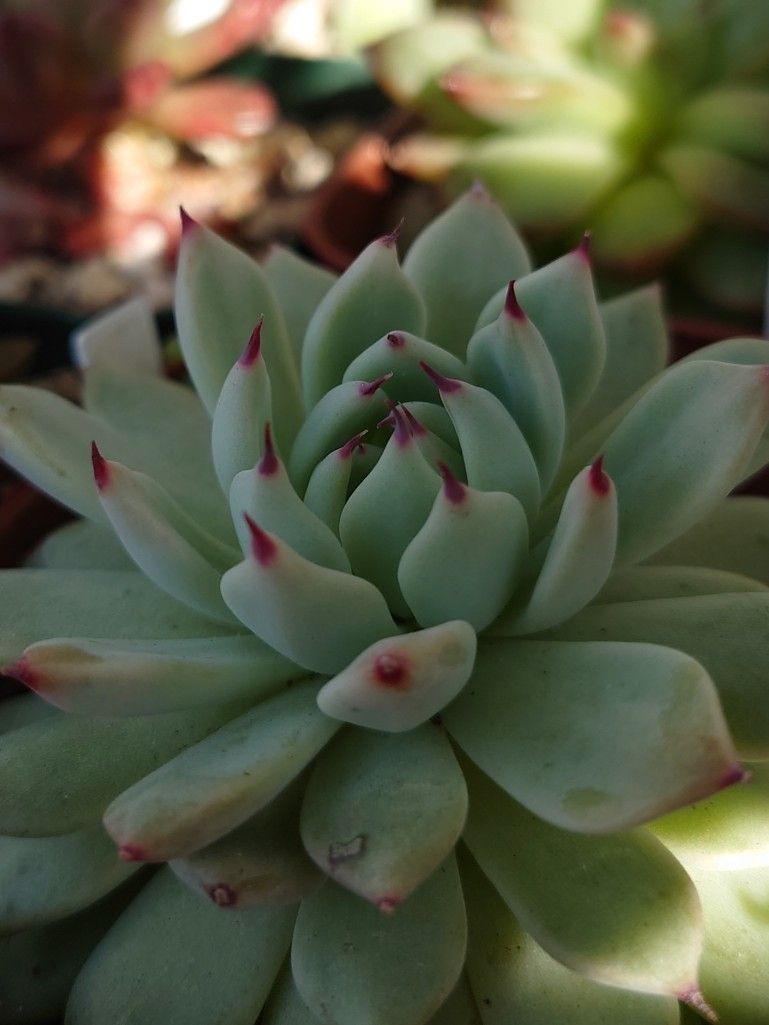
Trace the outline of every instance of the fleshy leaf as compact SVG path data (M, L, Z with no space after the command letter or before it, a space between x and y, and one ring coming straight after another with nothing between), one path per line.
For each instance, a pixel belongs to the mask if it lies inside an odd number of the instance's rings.
M196 851L186 858L171 861L170 866L183 881L219 906L223 908L295 904L319 885L322 878L302 846L299 836L299 814L302 792L296 784L292 784L265 808L240 826L213 843Z
M543 564L530 597L523 608L503 616L495 629L509 636L537 633L568 619L591 601L604 585L612 568L617 538L617 500L613 482L603 471L600 460L577 475L566 495L554 534L548 545Z
M600 984L566 968L550 957L518 923L474 862L467 858L462 865L462 878L468 898L470 937L468 952L468 974L485 1025L553 1025L564 1022L574 1025L615 1025L619 1022L631 1022L635 1025L679 1025L678 1003L672 998L638 993Z
M500 786L537 815L562 828L591 833L603 833L632 827L710 794L742 777L714 687L703 667L683 653L651 644L502 641L480 646L472 681L453 705L443 713L447 728L472 760Z
M305 505L337 535L339 531L339 523L342 511L346 502L355 464L368 454L369 447L362 441L367 432L361 432L344 445L330 453L318 463L308 483L304 498Z
M760 592L768 590L767 585L746 576L725 571L696 566L656 565L629 566L612 574L596 598L594 604L614 604L619 602L689 597L700 595L742 592Z
M543 492L547 492L555 477L562 455L565 438L565 408L558 371L544 339L518 303L515 283L511 282L507 289L505 306L496 320L473 335L468 348L467 358L475 381L497 396L520 428L537 463Z
M622 603L588 608L554 631L554 635L565 640L631 641L665 645L687 653L705 668L715 683L731 733L741 757L752 759L769 759L769 708L766 701L766 680L764 668L767 656L769 613L769 596L764 593L732 593Z
M483 187L475 185L433 222L414 241L404 261L404 272L423 297L427 312L426 336L435 344L462 358L477 319L486 302L506 282L528 273L531 267L525 245L499 207ZM449 376L457 375L438 366L439 370Z
M289 449L302 417L302 401L298 370L280 309L264 273L255 261L207 228L186 218L178 260L175 312L179 338L186 365L197 391L209 412L213 414L223 383L260 317L264 318L264 358L269 375L276 412L276 435L280 446Z
M67 833L92 824L120 792L164 762L217 729L242 710L242 704L153 716L113 719L72 715L56 715L5 735L0 750L0 832L16 836L48 836Z
M471 675L477 644L476 635L469 623L452 621L428 629L411 632L379 641L362 653L340 673L325 684L318 695L318 705L328 716L357 725L388 732L401 732L415 728L439 712L459 693Z
M766 369L705 361L677 366L663 375L631 410L604 444L606 468L616 485L619 503L618 565L640 561L654 553L706 515L738 483L769 420L769 380Z
M0 837L0 934L19 931L64 918L91 905L125 881L137 869L122 862L100 824L61 836L38 838Z
M276 691L281 685L305 675L303 671L253 636L241 636L159 640L126 640L78 638L42 641L26 649L20 660L6 671L57 707L79 714L117 716L154 714L244 699L258 700Z
M135 565L108 524L104 526L82 519L66 524L46 536L28 560L27 565L52 570L135 570Z
M588 836L557 829L524 809L475 769L468 776L472 804L464 838L475 859L522 926L557 961L576 972L597 982L645 993L677 996L697 987L697 969L702 947L702 917L696 891L686 872L658 840L642 830L605 836Z
M659 163L667 171L683 192L708 209L733 222L767 230L769 226L769 176L764 167L706 146L681 144L671 146L659 155Z
M455 862L450 858L390 917L331 882L302 903L297 921L292 950L293 975L302 999L312 1007L325 1006L327 1016L338 1025L411 1025L416 1021L427 1021L451 994L463 968L466 943L466 919L461 887Z
M414 730L385 737L352 730L340 734L318 759L309 782L302 809L301 830L305 847L326 875L377 906L393 912L451 853L465 824L467 793L464 779L445 734L439 727L428 724Z
M96 367L113 368L117 366L123 371L136 372L146 375L160 375L162 371L161 341L150 304L144 296L137 296L92 318L72 333L70 343L75 363L80 370L86 370Z
M307 1007L299 994L293 979L290 964L286 964L273 989L268 1002L262 1014L261 1025L318 1025L318 1019Z
M528 526L523 508L515 497L505 492L485 492L466 487L444 466L440 469L445 482L424 525L405 550L398 568L398 580L407 603L422 626L434 626L452 619L466 620L479 632L492 622L510 599L523 571L528 547Z
M349 498L342 512L339 525L341 538L354 572L379 588L395 614L407 617L410 611L401 592L398 580L398 566L404 551L426 520L440 487L440 477L428 464L420 449L403 412L396 408L392 414L395 428L377 464Z
M362 650L375 641L398 631L381 594L373 585L359 577L318 566L304 559L283 542L249 520L252 537L252 552L249 558L227 572L220 583L226 603L243 623L270 646L299 665L317 672L331 674L339 671Z
M469 371L461 360L433 342L421 339L407 331L392 331L372 344L353 360L344 374L344 380L373 380L385 375L390 375L387 384L387 392L401 402L414 401L434 401L434 389L420 368L420 361L427 361L442 374L464 380L469 379Z
M377 339L391 331L400 330L423 334L425 323L424 305L417 291L404 275L398 263L394 236L386 236L371 243L335 283L318 306L309 323L302 352L302 378L306 403L310 409L332 388L342 380L345 369L353 359Z
M67 1007L67 1021L73 1025L103 1025L107 1021L133 1020L144 1025L209 1025L218 1019L236 1025L250 1025L258 1015L268 995L289 945L294 914L292 909L274 908L222 911L184 886L167 868L156 875L114 925L84 967L75 984Z
M323 267L304 259L289 249L279 244L273 244L261 267L282 312L298 367L301 363L301 352L307 327L315 310L337 279L335 275Z
M128 860L162 861L187 855L211 843L238 826L270 802L289 784L335 733L339 725L320 714L316 707L317 682L308 680L262 702L125 790L105 811L104 825Z

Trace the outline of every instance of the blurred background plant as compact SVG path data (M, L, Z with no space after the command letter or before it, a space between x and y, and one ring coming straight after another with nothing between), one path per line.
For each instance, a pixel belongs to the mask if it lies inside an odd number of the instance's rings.
M593 251L598 264L614 275L647 278L667 269L676 281L680 309L691 308L686 294L748 320L759 313L764 298L769 240L769 5L748 0L494 0L479 10L437 10L429 18L400 30L371 49L372 68L384 92L419 118L412 130L392 142L388 162L399 172L458 191L478 176L499 197L544 259L588 227L593 231Z

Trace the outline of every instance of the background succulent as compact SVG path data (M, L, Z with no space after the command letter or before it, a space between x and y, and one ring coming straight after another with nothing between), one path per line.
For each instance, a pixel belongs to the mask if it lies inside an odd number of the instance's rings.
M767 502L726 496L769 455L769 342L744 338L716 344L666 371L666 337L655 287L597 303L586 245L535 271L518 236L482 188L475 188L425 230L399 266L394 235L374 240L340 279L277 248L262 267L187 218L178 268L177 323L194 388L92 362L83 410L45 391L6 385L0 392L0 441L4 460L84 518L49 537L30 568L0 573L0 657L32 692L0 704L0 1021L42 1021L68 999L69 1025L116 1023L262 1025L499 1025L543 1023L665 1025L718 1011L724 1025L769 1023L765 962L769 899L769 711L765 680L769 575Z
M478 175L491 185L512 216L548 252L545 241L591 227L597 261L622 272L652 273L675 257L688 283L714 304L742 311L760 309L765 292L769 191L766 139L769 122L769 58L766 8L749 0L686 0L671 3L660 0L552 0L498 0L483 17L468 10L444 11L391 37L374 50L373 66L381 86L396 100L423 116L427 126L394 146L394 166L426 180L447 180L456 190Z

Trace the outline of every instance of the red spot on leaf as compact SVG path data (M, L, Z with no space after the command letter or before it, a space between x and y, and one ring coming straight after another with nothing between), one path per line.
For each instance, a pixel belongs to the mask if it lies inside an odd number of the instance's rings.
M400 689L406 689L410 684L410 669L408 659L403 655L396 652L383 652L374 659L372 670L372 674L376 683L385 688Z
M400 905L402 900L396 896L384 896L376 900L376 906L379 911L385 914L390 915L394 914Z
M724 774L719 781L718 786L719 790L727 788L731 786L749 781L751 775L749 771L745 769L739 764L736 764Z
M138 862L150 860L146 852L138 845L128 843L126 844L121 844L118 849L118 854L121 860L128 862Z
M213 902L220 907L231 907L237 904L238 900L238 896L236 892L232 887L225 883L217 883L205 887L206 892Z
M406 345L406 338L402 332L391 332L386 335L387 344L392 348L404 348Z

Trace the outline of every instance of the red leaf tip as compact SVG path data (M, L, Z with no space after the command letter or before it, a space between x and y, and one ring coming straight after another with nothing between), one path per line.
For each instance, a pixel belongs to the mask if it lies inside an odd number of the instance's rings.
M394 652L383 652L375 657L372 667L372 675L375 682L380 686L387 689L396 689L400 690L407 689L410 683L409 662L405 655Z
M40 683L39 673L33 667L26 656L22 655L14 664L4 667L1 671L2 675L9 677L16 680L31 689L36 690Z
M189 214L183 206L179 206L179 210L181 223L181 232L183 238L201 225Z
M264 449L263 454L257 466L258 473L263 476L270 476L274 475L278 472L280 464L274 448L271 426L268 421L264 428Z
M260 527L256 523L248 513L244 513L244 518L250 533L252 554L257 563L262 566L267 566L274 562L278 553L277 545L271 536Z
M145 851L139 846L134 844L127 843L121 844L118 848L118 854L121 860L128 862L148 861L149 859Z
M599 496L604 496L609 493L611 482L610 478L603 468L604 460L604 456L600 455L590 466L588 474L588 480L589 486L593 493Z
M516 292L516 283L513 279L508 286L505 298L504 310L509 317L518 321L523 321L527 320L527 315L523 308L519 303Z
M446 463L439 461L437 465L438 470L443 480L443 493L447 500L453 504L460 504L465 501L467 494L467 488L453 473Z
M364 429L354 436L340 448L338 450L339 457L343 460L349 458L358 450L362 450L366 447L362 444L362 440L368 433L368 429Z
M721 777L718 787L719 790L735 785L748 782L751 777L751 773L739 764L736 764L731 768Z
M698 986L695 985L685 990L677 995L679 1000L694 1010L707 1021L713 1025L717 1025L719 1019L717 1014L713 1008L706 1002L702 993Z
M402 405L401 408L403 413L408 421L411 432L414 437L426 436L428 432L421 422L416 418L406 405Z
M375 901L376 906L379 911L387 915L393 915L401 903L401 899L396 896L384 896Z
M381 236L378 240L381 244L388 248L395 248L399 239L405 218L401 218L397 225L388 233Z
M577 246L575 248L574 252L586 262L589 264L591 261L592 239L592 233L590 230L586 230Z
M446 376L442 374L425 361L420 361L419 366L433 381L440 392L445 394L455 392L461 390L462 386L461 382L455 379Z
M392 348L401 348L405 347L406 343L405 335L401 332L395 331L387 334L386 339L388 345Z
M263 317L260 317L257 322L245 347L238 361L239 366L245 368L249 368L253 366L259 358L261 350L261 341L263 322Z
M98 491L103 491L108 485L110 476L108 463L101 454L95 441L91 443L91 456L94 480Z
M468 195L473 199L488 202L492 198L490 193L483 181L477 177L471 185L468 191Z
M389 372L370 382L360 384L359 389L360 396L370 396L374 394L388 381L393 377L393 373Z

